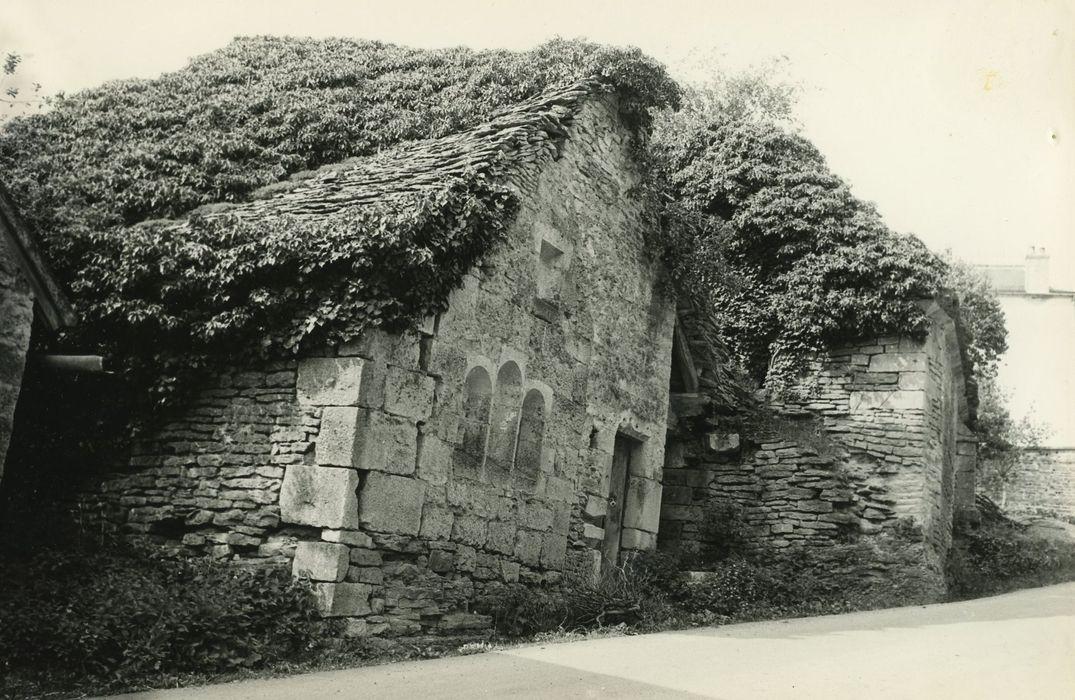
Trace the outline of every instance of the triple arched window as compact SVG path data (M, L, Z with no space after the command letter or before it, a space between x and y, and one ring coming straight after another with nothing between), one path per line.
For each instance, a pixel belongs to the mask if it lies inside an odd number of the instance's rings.
M508 360L498 370L494 385L487 370L480 366L473 367L466 377L462 419L455 463L460 475L483 480L499 485L513 485L532 488L536 483L540 467L547 414L546 395L536 387L524 392L523 374L518 364Z

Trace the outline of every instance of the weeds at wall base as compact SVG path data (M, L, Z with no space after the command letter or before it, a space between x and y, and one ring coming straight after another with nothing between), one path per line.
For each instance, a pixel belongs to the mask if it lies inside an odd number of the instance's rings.
M676 557L658 552L638 556L600 585L570 590L508 586L479 603L480 610L492 615L497 628L493 637L428 637L401 639L342 639L315 618L301 585L294 585L285 571L258 573L216 563L167 561L131 551L43 552L30 559L0 551L0 622L7 635L0 643L0 698L75 697L113 692L189 686L484 652L524 644L547 644L688 628L855 612L881 608L941 602L942 597L896 556L891 563L893 572L875 581L801 575L811 567L852 572L859 557L874 556L850 546L823 553L796 552L757 561L736 554L711 564L710 571L692 576L682 570ZM988 523L973 531L959 533L952 555L952 601L1075 579L1075 545L1036 538L1012 523ZM159 625L133 624L146 609L156 611ZM193 581L213 605L200 607L201 597L190 590ZM219 605L239 611L223 625ZM230 633L215 637L208 625ZM262 581L248 594L251 582Z

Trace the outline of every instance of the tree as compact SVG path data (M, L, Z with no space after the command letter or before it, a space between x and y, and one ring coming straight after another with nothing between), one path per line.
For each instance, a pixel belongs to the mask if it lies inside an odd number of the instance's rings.
M653 140L656 162L674 205L679 230L670 237L682 249L672 257L693 262L677 267L684 288L697 290L720 325L726 344L755 380L778 387L795 378L805 359L833 342L882 335L922 333L927 321L917 301L941 293L946 266L916 238L889 232L872 205L855 198L846 183L829 170L823 156L808 140L777 124L787 113L779 99L760 102L779 106L772 118L762 109L720 109L735 100L712 99L707 102L709 113L688 115L686 129L660 120ZM707 263L731 273L714 276L703 273ZM747 95L764 94L764 88L741 91Z
M48 99L40 95L42 84L35 82L29 84L30 93L28 97L25 83L18 74L19 68L23 61L22 55L15 52L8 52L3 60L3 77L0 81L0 90L4 94L0 99L0 103L8 105L7 113L0 113L0 125L14 116L12 112L17 109L23 110L35 106L39 108L48 103Z
M1007 349L1007 333L1004 314L995 291L986 277L948 250L942 256L948 270L943 284L956 294L963 331L963 349L971 363L980 384L992 383L996 376L998 360Z
M1019 473L1036 459L1033 450L1041 445L1048 435L1048 431L1030 415L1016 419L1012 417L1008 408L1008 396L996 381L995 375L987 375L979 385L979 397L977 433L979 442L979 485L981 490L996 500L1002 508L1006 505L1008 488L1019 478Z

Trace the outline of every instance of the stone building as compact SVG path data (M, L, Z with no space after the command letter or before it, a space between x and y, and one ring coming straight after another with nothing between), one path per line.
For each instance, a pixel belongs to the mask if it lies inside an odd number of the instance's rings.
M6 189L0 184L0 229L2 236L0 243L0 479L3 475L5 459L12 433L15 408L20 392L34 320L53 331L75 324L75 316L39 252L34 237L22 219Z
M934 329L923 343L894 338L836 351L817 365L803 403L777 407L800 421L810 415L839 446L832 456L777 430L749 435L722 422L736 401L702 315L675 300L670 279L647 243L650 221L634 192L642 177L634 143L615 96L588 82L529 101L476 128L328 167L227 210L199 212L251 222L314 219L348 208L405 206L414 191L435 195L456 178L486 172L516 193L520 207L505 240L468 273L442 313L400 334L372 328L344 343L282 361L221 371L167 424L135 446L128 467L100 479L80 497L78 516L95 527L149 539L178 552L241 560L289 562L295 574L313 580L325 615L347 618L351 635L447 634L484 627L488 620L472 612L473 600L497 585L592 582L629 552L704 541L700 526L708 503L738 501L756 542L777 548L827 543L843 532L870 536L906 527L933 582L940 575L958 494L973 493L973 451L966 449L966 405L954 323L937 305L929 307ZM169 223L181 236L187 221Z
M591 580L623 551L653 548L658 527L675 306L661 264L647 252L642 204L630 194L640 178L629 131L620 116L615 97L587 83L531 101L473 130L396 149L380 156L327 168L283 191L228 211L238 217L318 217L337 207L392 202L396 193L441 187L462 171L505 161L503 180L517 193L521 207L505 242L466 276L444 313L405 333L370 330L351 342L290 361L221 373L173 422L139 445L125 472L108 476L81 500L82 517L192 553L244 559L293 557L293 571L315 581L326 614L348 617L354 634L436 633L484 623L467 612L469 602L493 583L556 583L565 575Z

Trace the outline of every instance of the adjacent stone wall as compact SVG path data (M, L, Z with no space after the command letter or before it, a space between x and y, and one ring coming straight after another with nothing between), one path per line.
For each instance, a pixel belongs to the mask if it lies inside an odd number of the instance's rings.
M905 338L884 338L865 344L838 348L812 364L797 392L800 398L771 405L773 418L748 424L690 416L694 401L674 401L676 445L668 450L660 533L663 546L701 551L720 547L720 539L736 533L750 550L781 549L797 546L831 546L874 534L920 543L921 557L939 587L943 585L943 564L950 544L954 511L973 504L974 437L967 429L962 374L951 319L933 307L934 327L923 343ZM737 534L734 520L745 526Z
M1042 449L1026 451L1021 457L1019 465L1015 468L1012 481L994 492L986 492L1006 513L1018 519L1027 519L1050 517L1075 521L1075 449Z
M15 408L21 385L33 319L33 299L29 285L22 275L7 241L0 239L0 480L3 475L5 458L11 437Z
M413 332L395 336L374 330L351 343L293 363L223 375L179 419L139 447L128 473L107 478L82 501L86 519L178 549L241 559L293 557L293 572L314 580L325 614L347 618L349 634L401 636L463 632L484 627L489 621L471 610L473 600L505 583L555 584L567 576L593 580L604 564L601 552L655 547L659 519L674 308L662 285L660 266L645 251L640 207L629 194L636 181L629 134L620 124L612 100L594 98L581 111L562 150L519 174L511 184L520 194L521 210L505 244L452 295L447 312ZM619 434L633 441L630 457L613 542L605 543L614 448Z
M225 558L286 558L304 532L280 527L279 493L286 466L310 460L320 424L320 411L295 401L296 362L272 364L258 370L236 370L221 373L213 384L200 392L174 420L134 446L128 472L103 478L81 496L77 514L79 520L92 530L144 537L174 551Z

